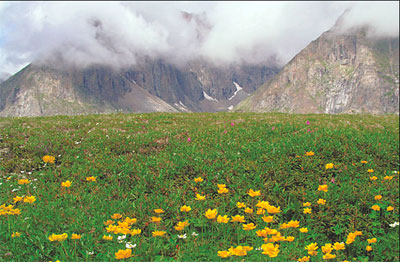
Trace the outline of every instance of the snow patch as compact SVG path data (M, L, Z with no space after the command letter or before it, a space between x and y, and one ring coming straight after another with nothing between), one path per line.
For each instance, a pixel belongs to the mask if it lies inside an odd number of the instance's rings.
M234 92L233 96L228 99L229 100L233 99L239 91L243 89L241 86L240 86L235 82L232 83L235 85L236 89L235 94Z
M204 90L203 89L203 94L205 98L206 99L210 101L217 101L218 103L218 100L214 98L213 98L206 94Z
M187 108L180 100L178 105L178 103L174 103L174 105L178 108L183 111L190 112L192 112L188 109Z

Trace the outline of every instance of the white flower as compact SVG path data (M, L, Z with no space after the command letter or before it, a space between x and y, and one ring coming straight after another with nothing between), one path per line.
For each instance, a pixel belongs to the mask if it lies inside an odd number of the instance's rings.
M394 222L393 224L389 224L390 227L395 227L400 225L400 223L398 222Z
M259 247L254 250L263 250L261 249L263 248Z
M192 236L198 236L199 234L195 232L194 233L193 231Z
M182 239L186 239L187 237L186 233L183 235L178 235L178 238Z
M120 243L124 242L121 240L124 240L126 237L126 235L121 235L123 236L118 236L118 242Z
M12 192L18 191L20 189L12 189Z
M94 251L87 251L85 252L89 255L93 255L94 253Z
M125 246L126 246L127 249L135 248L136 246L136 244L133 244L132 246L131 242L127 242Z

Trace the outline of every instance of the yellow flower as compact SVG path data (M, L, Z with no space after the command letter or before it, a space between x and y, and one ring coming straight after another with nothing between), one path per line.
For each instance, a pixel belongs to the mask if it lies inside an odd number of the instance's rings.
M181 207L180 210L182 212L188 212L192 209L190 208L192 207L188 206L185 205Z
M323 254L323 259L329 260L327 259L332 259L336 258L336 255L335 254L327 253L324 255Z
M21 185L30 183L31 182L27 179L20 179L19 181L18 179L18 184L20 184Z
M280 207L277 207L269 205L266 209L268 213L272 214L276 214L281 212Z
M91 181L96 182L96 178L98 177L92 176L88 177L86 177L86 181Z
M260 190L256 191L253 191L251 188L247 194L252 197L260 196L261 195Z
M61 234L58 234L60 235L54 234L50 235L48 238L49 240L53 242L54 241L59 241L59 242L63 241L68 238L68 235L65 233Z
M103 235L102 239L104 240L111 241L113 238L113 236L109 235L110 236Z
M302 233L307 233L308 232L308 228L302 227L304 228L300 228L299 231Z
M49 163L54 164L55 160L55 157L54 156L44 155L46 156L42 156L44 157L42 158L45 163Z
M114 219L118 219L122 218L122 215L118 213L116 213L112 215L111 218Z
M288 227L291 228L295 228L299 227L299 221L295 220L295 221L292 220L288 222Z
M334 249L337 250L344 250L345 248L345 244L342 242L343 243L335 242L333 246Z
M394 207L392 206L388 206L387 209L387 211L393 211L394 209Z
M377 195L373 198L376 200L378 200L382 199L382 195Z
M303 211L304 214L311 214L312 209L310 208L305 208Z
M253 213L253 209L246 207L244 211L246 213L251 213L249 214Z
M306 246L305 249L306 250L307 250L309 255L313 256L317 255L317 251L316 251L318 248L318 246L316 242L312 243Z
M16 203L23 200L23 198L18 196L17 196L13 198L14 202L15 203Z
M361 163L364 164L368 163L368 161L362 160Z
M273 222L273 216L263 216L262 219L265 223L268 223Z
M17 232L13 232L12 234L12 238L16 237L20 237L21 235L21 233Z
M294 241L295 237L292 236L288 236L286 239L286 241L290 242Z
M266 243L268 244L263 244L261 247L263 251L262 254L268 255L268 256L272 258L272 257L276 257L280 251L279 249L279 245L278 244L274 245L273 243Z
M375 171L372 169L368 169L367 173L368 172L369 173L373 173Z
M311 206L311 203L309 202L304 202L303 205L303 207L307 207Z
M81 239L81 235L77 234L72 234L71 239Z
M373 205L371 208L376 211L379 211L380 209L381 208L377 205Z
M246 256L248 251L253 250L253 247L247 246L240 246L240 245L234 248L233 247L229 248L228 252L232 255L239 256Z
M196 200L200 200L199 201L205 200L205 196L203 196L197 193L196 196Z
M61 183L61 186L64 187L70 187L72 183L68 180L66 181Z
M375 238L371 238L373 239L367 239L367 241L369 244L374 243L378 242L377 241L377 239Z
M366 251L369 251L367 252L372 251L372 247L368 245L367 247L366 245Z
M386 176L385 175L384 180L392 180L393 178L393 176Z
M261 208L258 208L256 213L258 214L256 215L261 215L265 214L265 210Z
M236 215L237 216L232 216L231 222L237 222L244 223L245 221L244 216Z
M174 226L175 230L180 231L184 230L185 227L189 225L188 221L184 221L184 222L179 221L175 227Z
M124 221L125 222L129 224L129 225L137 223L137 219L136 218L132 218L126 217Z
M303 257L298 259L298 262L306 262L310 261L310 256L303 256Z
M112 220L108 220L102 223L106 226L116 223Z
M166 212L162 209L155 209L154 212L158 214L159 214Z
M318 190L318 191L322 191L327 192L328 190L328 185L324 184L326 185L319 185Z
M226 216L228 215L223 215L225 216L218 215L217 220L218 223L228 223L230 219Z
M305 155L308 156L313 156L315 153L313 151L309 151L308 153L307 151Z
M226 186L226 184L217 184L218 188L225 188Z
M209 219L213 219L217 216L218 212L217 209L212 209L214 210L208 209L205 214L205 216Z
M354 232L350 232L347 237L346 244L348 245L354 242L357 235L358 236L362 235L362 232L360 231L356 231Z
M332 244L329 243L325 244L325 245L321 247L322 252L325 253L331 253L333 249Z
M320 198L317 202L318 204L325 205L326 201L327 200L321 199Z
M151 217L151 222L157 223L161 222L162 218L160 217Z
M141 234L141 229L132 229L130 232L130 233L132 236Z
M326 164L325 168L327 169L331 169L335 166L334 165L333 163L330 163Z
M237 202L237 204L236 204L238 208L244 208L247 206L242 202Z
M194 180L196 183L203 182L203 179L200 177L196 177L198 178L194 178Z
M36 197L34 196L25 196L25 199L24 197L23 202L28 203L32 203L36 201Z
M225 194L229 192L229 190L227 188L223 187L222 187L218 189L218 194Z
M158 230L154 231L153 230L152 235L153 237L162 236L166 234L166 231L156 231Z
M371 182L372 181L377 180L377 177L375 176L371 176L373 177L370 177Z
M218 251L218 256L222 257L220 258L225 258L230 256L230 252L228 251Z
M246 231L255 229L257 227L253 224L255 223L250 223L248 224L243 224L243 229L246 230Z
M123 259L132 257L132 249L128 249L130 248L123 250L117 250L119 251L115 253L115 258L118 259Z

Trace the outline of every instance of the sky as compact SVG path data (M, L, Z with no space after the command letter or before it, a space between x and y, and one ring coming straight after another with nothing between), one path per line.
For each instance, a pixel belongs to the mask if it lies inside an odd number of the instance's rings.
M226 65L231 63L266 64L274 63L283 66L307 45L333 26L339 17L347 10L344 20L343 31L359 26L370 25L369 35L376 37L399 36L399 1L381 2L306 2L289 1L263 2L240 1L226 2L202 1L152 2L14 2L1 1L0 6L0 73L14 74L29 63L54 63L85 67L97 64L107 65L116 68L125 68L136 64L142 56L161 58L180 66L193 59L205 59L217 65Z

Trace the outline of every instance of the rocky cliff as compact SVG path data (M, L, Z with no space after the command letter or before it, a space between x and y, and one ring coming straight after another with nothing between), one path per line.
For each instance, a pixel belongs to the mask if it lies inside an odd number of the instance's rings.
M319 38L312 42L289 62L274 78L268 81L249 97L240 103L234 110L244 111L268 112L273 111L295 113L326 113L330 114L343 113L369 113L378 114L399 112L399 38L372 38L366 36L366 28L354 30L346 33L341 33L335 28L322 34Z

